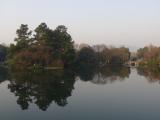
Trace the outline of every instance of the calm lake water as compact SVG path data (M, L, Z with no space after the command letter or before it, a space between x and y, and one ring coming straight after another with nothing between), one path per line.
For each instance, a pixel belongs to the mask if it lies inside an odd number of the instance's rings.
M143 69L130 68L122 67L115 67L109 68L110 67L99 70L81 70L78 72L68 71L70 70L62 71L49 71L41 73L36 71L31 73L31 72L22 71L18 72L9 72L3 68L0 69L0 119L3 120L70 120L160 120L160 74L156 71L151 71Z

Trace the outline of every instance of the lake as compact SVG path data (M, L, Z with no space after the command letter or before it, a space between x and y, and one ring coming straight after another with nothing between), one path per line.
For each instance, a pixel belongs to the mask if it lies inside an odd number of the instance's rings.
M4 68L0 68L0 116L1 120L68 120L160 120L160 73L156 71L153 71L145 69L141 69L122 67L114 67L108 67L98 70L94 70L90 69L86 70L80 70L77 72L68 70L54 71L47 71L43 72L39 71L29 72L24 71L14 72L10 72Z

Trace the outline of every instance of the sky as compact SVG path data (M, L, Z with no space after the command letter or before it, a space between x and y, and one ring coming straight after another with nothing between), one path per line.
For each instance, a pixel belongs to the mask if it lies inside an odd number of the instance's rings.
M160 46L160 0L0 0L0 43L4 43L8 44L13 43L14 39L16 36L16 29L18 29L21 24L28 24L30 29L34 30L40 23L45 22L51 29L55 29L59 25L65 25L68 29L68 31L71 35L75 43L86 43L91 45L98 44L103 44L117 46L121 46L121 45L133 47L141 47L152 44Z

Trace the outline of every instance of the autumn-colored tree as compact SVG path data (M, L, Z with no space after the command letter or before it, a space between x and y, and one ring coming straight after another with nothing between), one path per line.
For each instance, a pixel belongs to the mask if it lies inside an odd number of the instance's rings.
M142 59L140 66L141 65L146 64L150 65L154 65L159 66L160 62L160 47L155 47L157 46L149 45L151 46L147 46L138 50L137 53L138 57Z
M105 48L101 53L101 62L104 64L122 64L129 60L130 58L130 53L129 49L124 47L119 48L115 48L113 47L111 48Z

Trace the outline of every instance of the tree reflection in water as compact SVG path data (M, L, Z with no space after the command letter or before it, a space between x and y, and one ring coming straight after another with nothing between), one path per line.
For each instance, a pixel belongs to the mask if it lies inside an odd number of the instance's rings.
M43 71L43 75L42 72L32 72L20 71L22 72L17 72L11 73L12 78L8 87L12 93L13 92L18 98L17 99L17 104L19 104L23 110L28 109L30 103L33 103L37 105L40 109L45 111L53 101L58 105L61 106L65 106L67 103L67 99L72 93L73 88L74 90L75 77L73 73L74 72L58 71Z
M129 77L130 73L130 68L121 66L109 66L98 70L96 69L82 69L78 71L79 78L84 81L89 81L95 84L107 84L109 82L111 83L115 81L123 81L124 79Z
M150 67L146 68L144 68L140 67L142 68L137 68L137 71L139 75L146 77L147 80L149 80L147 81L151 83L156 82L160 82L160 68L156 67L148 68Z
M59 106L65 106L67 103L67 98L71 96L72 96L72 91L73 91L76 78L78 78L83 81L89 81L94 84L103 85L108 83L112 83L116 81L122 81L126 79L124 78L129 78L130 72L130 68L124 67L113 66L109 67L105 67L101 69L85 68L84 67L78 70L74 70L74 72L70 70L52 71L31 71L33 72L27 71L9 72L10 74L9 76L8 73L6 69L2 68L0 68L0 81L2 82L7 79L9 78L10 80L8 87L13 94L17 97L17 104L19 104L23 110L24 110L28 109L30 104L34 104L38 106L41 110L45 111L50 106L53 101ZM137 68L137 70L138 74L146 77L149 82L155 82L160 81L160 69L158 68L147 68Z
M74 88L74 84L76 80L77 77L81 79L83 81L90 81L91 83L98 84L104 84L111 83L115 81L121 81L128 77L129 77L130 72L130 68L124 67L115 67L111 66L113 67L106 67L102 69L97 70L97 69L90 68L80 69L76 71L76 69L74 72L70 70L52 71L35 71L29 72L31 71L26 71L10 72L10 77L11 75L10 82L8 86L8 87L13 94L17 97L17 104L19 104L23 110L24 110L28 109L30 104L36 104L39 108L40 109L44 111L48 108L53 101L59 106L65 106L67 103L67 98L71 96Z

